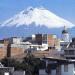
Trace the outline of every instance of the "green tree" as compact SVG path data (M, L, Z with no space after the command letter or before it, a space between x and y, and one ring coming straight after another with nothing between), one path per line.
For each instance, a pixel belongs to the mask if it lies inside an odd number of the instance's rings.
M27 55L24 59L23 63L27 64L26 69L26 71L27 75L34 75L32 74L37 75L38 75L39 68L40 60L41 59L35 58L36 57L31 54L27 54Z
M1 60L1 63L6 67L14 67L16 71L17 70L21 70L25 68L23 66L25 65L20 62L12 58L5 58Z
M38 75L40 67L41 68L45 68L45 62L41 61L40 58L36 58L35 56L30 53L29 53L26 55L27 56L22 59L24 61L21 62L11 58L5 58L1 60L2 64L7 67L14 67L16 71L17 70L25 70L26 71L26 75Z

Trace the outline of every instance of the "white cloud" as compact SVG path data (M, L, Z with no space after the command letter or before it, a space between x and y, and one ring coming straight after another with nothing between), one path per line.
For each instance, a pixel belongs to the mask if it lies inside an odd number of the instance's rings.
M35 8L29 7L26 12L25 10L22 11L18 14L9 19L4 22L3 23L1 26L10 26L17 25L15 26L28 25L32 25L30 24L35 23L35 25L39 25L42 26L43 25L49 28L57 28L65 26L69 28L74 27L75 25L68 21L56 15L48 10L47 10L44 8Z

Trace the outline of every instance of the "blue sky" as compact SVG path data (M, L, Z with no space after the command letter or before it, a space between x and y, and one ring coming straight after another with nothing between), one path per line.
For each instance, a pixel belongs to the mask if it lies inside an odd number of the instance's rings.
M27 8L31 6L34 7L43 7L51 11L52 12L53 12L59 16L63 18L68 20L74 24L75 24L75 0L0 0L0 23L1 23L14 15ZM3 31L2 33L4 33ZM0 36L1 38L1 34Z

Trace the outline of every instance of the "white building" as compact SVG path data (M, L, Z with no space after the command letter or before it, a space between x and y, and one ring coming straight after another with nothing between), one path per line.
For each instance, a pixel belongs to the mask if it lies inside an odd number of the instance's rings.
M65 42L69 42L70 40L70 36L66 27L64 25L64 29L62 31L62 40Z
M13 44L20 44L22 40L22 38L15 37L11 37L13 38L10 38Z
M47 67L46 69L40 69L39 71L39 75L75 75L75 65L74 64L75 62L64 59L60 59L56 58L58 59L54 58L47 58L45 59ZM48 69L47 70L47 68L48 68ZM49 71L49 72L48 73L48 71Z

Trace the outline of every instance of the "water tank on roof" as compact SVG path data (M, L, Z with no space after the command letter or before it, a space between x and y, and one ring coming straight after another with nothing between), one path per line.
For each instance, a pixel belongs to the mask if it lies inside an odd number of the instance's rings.
M67 29L64 25L64 29L62 31L62 40L65 42L69 42L70 40L69 34Z

